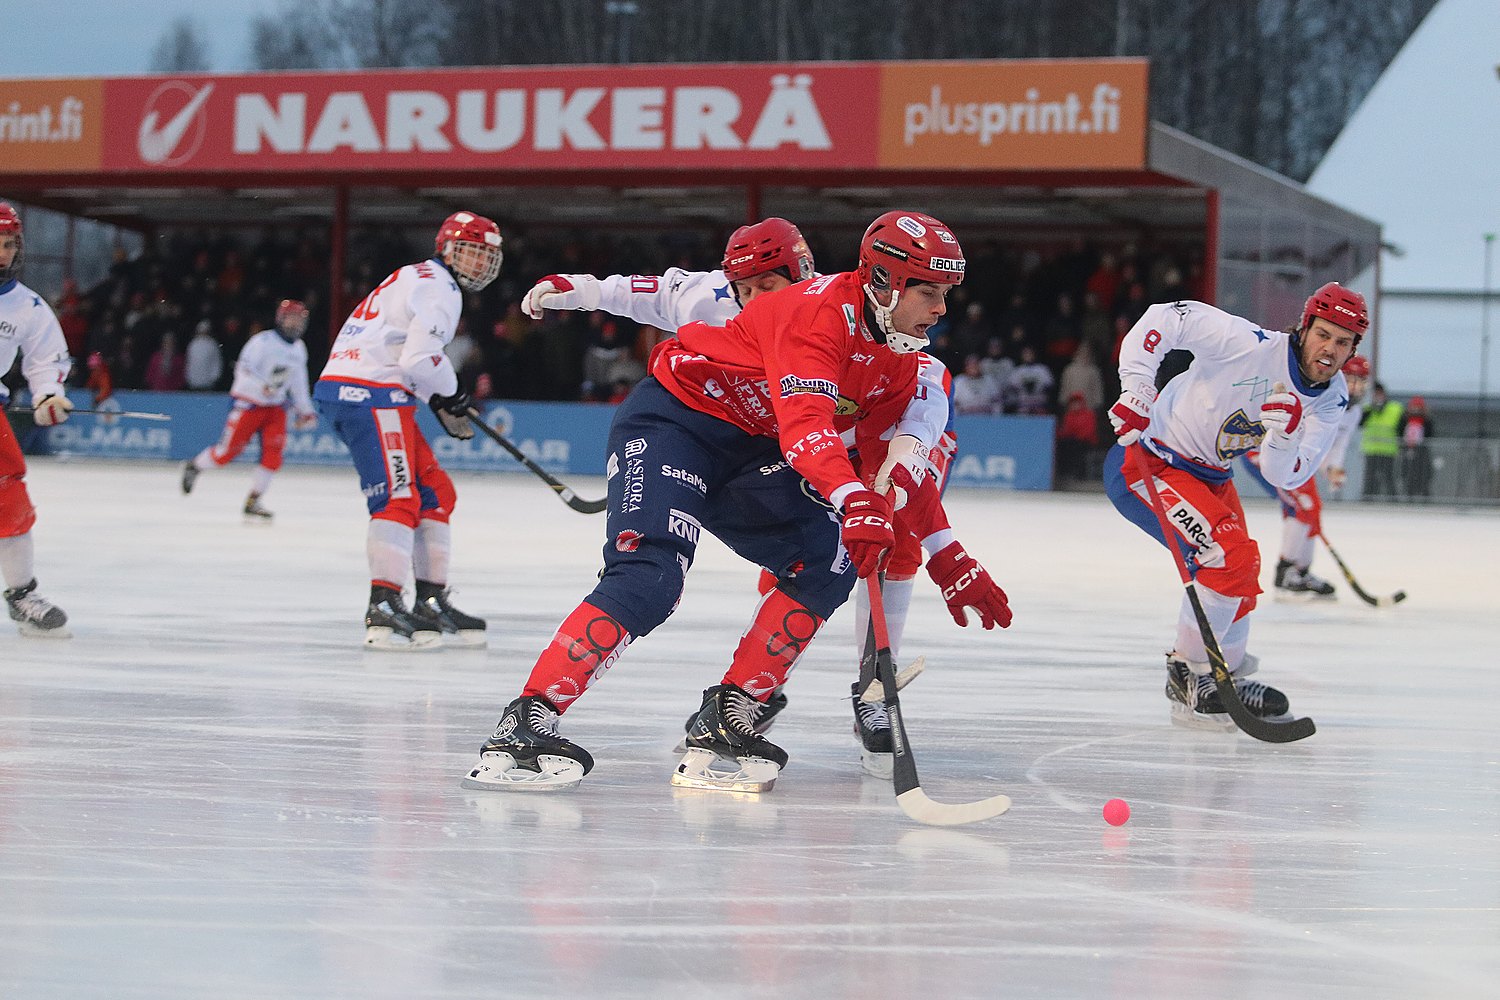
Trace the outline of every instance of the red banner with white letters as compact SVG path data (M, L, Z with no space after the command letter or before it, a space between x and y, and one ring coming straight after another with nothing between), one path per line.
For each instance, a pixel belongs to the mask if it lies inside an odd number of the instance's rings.
M124 78L72 81L0 81L0 173L221 173L299 176L367 171L414 172L472 171L741 170L756 171L920 169L1139 169L1145 165L1146 63L1140 60L906 63L663 65L463 69Z

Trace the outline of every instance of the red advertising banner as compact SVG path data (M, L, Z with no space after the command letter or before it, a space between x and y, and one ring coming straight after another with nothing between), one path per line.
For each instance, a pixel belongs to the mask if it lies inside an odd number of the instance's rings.
M112 171L169 170L201 171L542 170L737 168L825 168L874 160L877 69L873 66L728 65L449 70L109 80L104 87L110 113L105 139L104 169Z
M1146 163L1147 63L1143 60L1102 60L596 66L458 69L61 80L0 81L0 174L265 174L269 180L363 172L532 171L567 173L613 170L876 171L884 169L953 170L1141 169Z

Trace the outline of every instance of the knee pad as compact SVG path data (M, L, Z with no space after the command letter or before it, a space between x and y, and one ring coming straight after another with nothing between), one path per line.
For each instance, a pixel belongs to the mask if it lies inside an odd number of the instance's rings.
M261 446L260 465L273 473L282 467L286 435L284 430L274 431L268 429L261 434Z
M0 537L16 537L27 533L35 523L35 509L31 501L22 476L0 476Z
M419 489L422 499L421 506L422 516L447 521L456 506L456 491L450 476L441 467L434 465L422 471Z
M606 549L606 568L595 588L585 601L613 617L633 636L640 637L649 634L672 614L680 600L686 572L691 563L689 555L666 541L634 537L632 533L622 532ZM622 545L635 547L621 550Z
M898 534L896 544L888 561L885 571L888 578L904 579L913 577L921 566L922 558L922 547L915 535L908 532L903 534Z
M1261 592L1259 584L1260 568L1260 555L1258 547L1241 526L1239 528L1215 533L1215 537L1224 550L1224 565L1199 569L1197 576L1209 588L1221 594L1250 601L1248 607L1253 607L1256 596ZM1250 608L1242 607L1241 614L1247 613Z

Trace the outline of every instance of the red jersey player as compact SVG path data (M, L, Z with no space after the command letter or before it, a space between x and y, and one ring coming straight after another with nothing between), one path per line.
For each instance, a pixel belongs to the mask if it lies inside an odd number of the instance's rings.
M723 327L692 323L652 352L651 373L616 410L609 437L609 502L604 571L592 592L564 621L463 782L469 788L520 789L569 787L578 783L594 764L587 751L557 734L558 717L621 656L631 641L659 626L676 607L702 531L707 529L744 558L776 572L778 583L762 600L719 685L709 690L685 741L688 750L673 775L673 783L736 791L768 791L788 756L754 729L768 699L830 614L847 599L857 577L877 572L895 544L892 499L867 487L855 470L840 434L852 430L856 445L884 453L878 438L897 422L918 387L916 354L926 343L926 332L946 312L946 293L964 277L964 257L955 236L938 220L913 212L891 212L876 219L863 236L858 270L818 278L758 297ZM1004 594L952 536L932 477L918 481L903 464L890 473L908 497L906 513L930 554L929 570L961 624L972 607L987 629L1011 622Z

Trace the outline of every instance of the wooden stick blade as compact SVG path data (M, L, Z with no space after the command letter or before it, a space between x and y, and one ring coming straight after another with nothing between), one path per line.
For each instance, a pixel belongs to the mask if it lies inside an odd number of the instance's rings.
M1002 794L974 802L957 804L937 802L929 797L920 787L915 787L896 796L898 803L907 816L915 821L932 826L953 826L970 824L999 816L1010 809L1013 800Z

